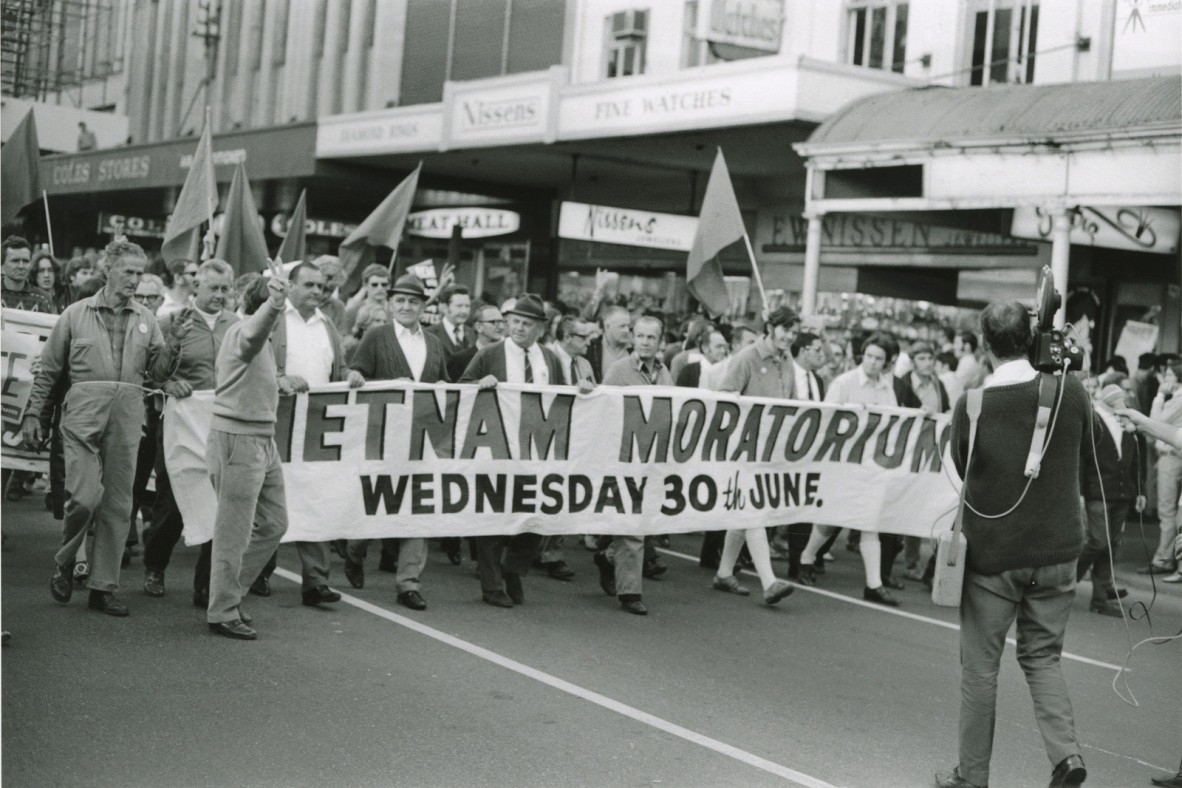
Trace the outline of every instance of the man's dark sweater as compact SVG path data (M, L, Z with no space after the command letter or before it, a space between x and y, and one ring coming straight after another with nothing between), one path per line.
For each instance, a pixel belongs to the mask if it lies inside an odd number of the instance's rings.
M1080 463L1092 462L1087 430L1093 412L1090 401L1079 380L1066 375L1061 409L1038 478L1034 479L1025 498L1015 511L1001 519L985 519L966 508L963 528L968 544L969 568L980 574L994 574L1013 569L1050 565L1078 559L1084 542L1080 506ZM997 515L1011 508L1019 499L1026 484L1024 468L1034 428L1039 396L1039 379L989 388L984 393L965 500L983 514ZM966 397L961 397L954 410L951 436L954 465L963 479L969 440L969 421L966 410Z

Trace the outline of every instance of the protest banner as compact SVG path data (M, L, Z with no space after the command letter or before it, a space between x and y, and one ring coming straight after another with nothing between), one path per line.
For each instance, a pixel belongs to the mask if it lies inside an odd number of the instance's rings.
M465 536L522 532L649 534L818 522L927 537L949 527L958 498L947 459L949 416L930 417L917 410L774 400L680 388L603 386L584 396L569 387L500 384L485 391L473 385L426 385L394 381L351 390L337 383L281 400L275 438L284 467L289 523L285 540L321 541L338 538ZM164 423L166 460L190 545L211 538L215 501L203 458L214 393L206 391L167 404Z
M24 445L21 433L21 419L30 395L34 375L33 364L57 319L56 315L4 308L0 322L0 357L3 365L3 378L0 384L0 405L3 421L2 449L0 449L0 464L3 468L39 472L48 472L48 448L38 451Z

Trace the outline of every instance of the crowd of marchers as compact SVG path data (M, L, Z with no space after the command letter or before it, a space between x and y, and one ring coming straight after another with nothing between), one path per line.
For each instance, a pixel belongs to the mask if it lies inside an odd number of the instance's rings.
M273 367L275 396L289 396L332 381L414 380L495 386L500 382L578 386L667 385L786 399L912 407L934 414L949 412L964 392L987 385L993 370L975 332L950 332L943 344L901 340L883 331L837 340L821 326L805 326L793 308L779 307L757 321L674 318L654 312L630 312L612 277L600 276L592 299L578 309L525 293L499 304L475 297L446 268L432 293L413 273L394 278L386 266L372 265L361 272L359 290L341 293L345 277L337 258L324 256L275 277L252 272L238 277L224 260L172 260L159 276L145 271L149 258L136 244L116 240L94 259L80 257L64 266L15 235L3 241L3 306L61 315L36 365L36 377L22 427L26 441L50 449L48 476L5 471L7 500L44 492L46 508L63 523L62 542L52 562L52 597L66 603L75 587L87 587L90 608L124 616L128 607L116 596L122 567L141 556L144 595L163 597L170 559L184 527L163 458L162 396L184 398L199 390L226 390L227 338L262 352ZM1141 571L1181 581L1172 546L1178 531L1182 457L1177 449L1123 429L1103 391L1114 385L1126 391L1126 405L1154 419L1182 426L1182 360L1145 354L1132 374L1118 356L1083 381L1102 429L1094 432L1097 462L1080 470L1086 538L1077 573L1091 578L1093 612L1120 616L1117 600L1126 593L1112 575L1109 558L1130 515L1155 509L1162 526L1159 550ZM737 574L747 568L758 577L757 599L776 605L798 586L821 584L827 563L840 548L860 555L865 575L864 600L895 607L906 581L931 586L932 550L924 539L894 535L888 522L877 533L850 531L842 542L836 525L796 524L703 533L699 563L714 570L713 589L744 597L753 593ZM523 533L509 537L441 538L438 546L455 565L474 559L484 602L507 609L525 602L524 577L532 571L561 582L575 580L577 563L570 550L591 552L586 565L604 592L629 613L644 615L643 584L668 572L657 550L665 538L590 534L579 539ZM242 595L267 596L286 515L276 519L264 497L239 506L237 532L228 525L202 546L192 581L193 604L208 611L211 625L243 620ZM339 554L350 587L365 588L368 540L297 544L304 605L330 605L341 598L330 582L330 555ZM398 604L417 611L427 609L428 539L381 539L379 570L395 573ZM249 546L250 560L227 558L217 534L234 532L229 548L247 552L242 529L261 524L269 539ZM241 422L228 436L266 435L264 412L259 423ZM262 444L252 471L265 475L272 459ZM238 589L235 574L257 562Z

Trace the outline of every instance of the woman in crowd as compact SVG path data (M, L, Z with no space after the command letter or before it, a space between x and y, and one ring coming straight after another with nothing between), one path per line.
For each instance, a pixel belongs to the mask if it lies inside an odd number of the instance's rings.
M34 284L39 288L48 293L55 308L59 313L68 305L68 301L62 279L59 265L48 252L40 252L34 257L33 264Z

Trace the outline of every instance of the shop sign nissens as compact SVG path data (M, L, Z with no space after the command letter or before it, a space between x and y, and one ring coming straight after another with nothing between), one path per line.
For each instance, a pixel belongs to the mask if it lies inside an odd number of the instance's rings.
M1072 223L1069 240L1072 244L1166 254L1172 254L1178 249L1180 230L1180 216L1178 210L1147 207L1121 206L1083 207L1071 212ZM1049 212L1039 207L1019 207L1014 210L1011 232L1016 237L1047 241L1052 240L1053 222Z
M558 234L561 238L690 252L698 221L695 217L569 202L562 202L560 209Z
M309 236L336 238L347 238L356 229L357 224L309 218L305 222L305 234ZM290 226L290 216L284 212L273 216L269 225L271 231L276 237L285 238Z
M445 147L454 148L472 145L499 144L518 142L550 142L554 140L552 110L555 100L557 73L552 70L468 83L446 83L445 88L445 106L449 107Z
M116 214L100 213L98 219L98 230L99 234L116 235L120 234L132 237L164 238L167 220L155 218L148 218Z
M410 213L407 218L407 230L409 234L423 237L443 239L451 237L454 225L462 228L464 238L483 238L515 233L520 227L520 215L512 211L479 207L471 208L438 208Z
M921 251L952 255L959 254L1030 254L1031 245L1018 239L1000 234L965 230L857 214L827 214L822 219L821 247L828 250ZM786 210L770 214L761 224L759 237L761 250L767 252L802 252L806 246L807 221L797 212Z
M710 0L707 7L699 10L698 37L709 42L727 44L769 52L779 52L781 43L784 15L783 0Z

